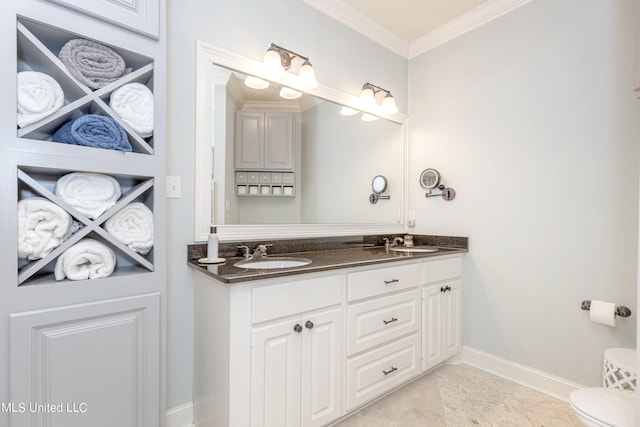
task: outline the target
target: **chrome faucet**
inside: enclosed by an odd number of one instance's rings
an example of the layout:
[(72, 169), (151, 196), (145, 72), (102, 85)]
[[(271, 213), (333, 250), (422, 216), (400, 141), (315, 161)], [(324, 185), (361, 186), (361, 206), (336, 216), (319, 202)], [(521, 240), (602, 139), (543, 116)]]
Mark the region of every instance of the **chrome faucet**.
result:
[(242, 254), (243, 258), (247, 259), (250, 258), (250, 250), (248, 246), (244, 245), (239, 245), (237, 246), (242, 252)]
[(253, 254), (252, 253), (251, 259), (261, 259), (267, 256), (267, 248), (273, 246), (272, 244), (260, 244), (256, 246), (256, 247)]
[(385, 237), (383, 240), (385, 242), (385, 246), (386, 254), (389, 254), (389, 248), (397, 246), (405, 241), (402, 237), (398, 237), (392, 238), (394, 239), (390, 241), (390, 239)]
[(400, 244), (404, 243), (404, 239), (401, 237), (395, 237), (392, 242), (391, 245), (391, 247), (399, 246), (397, 245)]

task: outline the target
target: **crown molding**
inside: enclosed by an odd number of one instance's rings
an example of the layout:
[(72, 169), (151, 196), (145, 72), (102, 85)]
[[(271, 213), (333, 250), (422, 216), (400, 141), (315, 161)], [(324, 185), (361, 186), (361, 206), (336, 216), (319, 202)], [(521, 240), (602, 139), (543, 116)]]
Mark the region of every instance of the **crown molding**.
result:
[(411, 59), (461, 35), (495, 19), (532, 1), (533, 0), (491, 0), (432, 31), (410, 42), (405, 40), (349, 6), (340, 0), (302, 0), (303, 2), (316, 9), (393, 52), (407, 59)]
[(410, 50), (409, 59), (413, 58), (487, 23), (532, 1), (533, 0), (491, 0), (466, 13), (444, 25), (414, 40), (410, 44)]
[(410, 48), (410, 43), (366, 16), (357, 11), (340, 0), (302, 0), (303, 2), (325, 14), (355, 31), (379, 44), (393, 52), (405, 58), (409, 58)]

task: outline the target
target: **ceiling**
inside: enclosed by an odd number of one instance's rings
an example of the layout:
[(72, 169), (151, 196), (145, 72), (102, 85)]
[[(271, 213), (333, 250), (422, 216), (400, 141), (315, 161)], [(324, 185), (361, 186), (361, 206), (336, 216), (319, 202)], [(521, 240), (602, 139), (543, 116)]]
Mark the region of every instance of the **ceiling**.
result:
[(395, 0), (391, 2), (387, 0), (341, 0), (346, 4), (388, 30), (394, 33), (408, 42), (412, 41), (434, 30), (487, 2), (487, 0)]
[(387, 48), (406, 58), (412, 58), (492, 20), (533, 0), (302, 0), (306, 3)]

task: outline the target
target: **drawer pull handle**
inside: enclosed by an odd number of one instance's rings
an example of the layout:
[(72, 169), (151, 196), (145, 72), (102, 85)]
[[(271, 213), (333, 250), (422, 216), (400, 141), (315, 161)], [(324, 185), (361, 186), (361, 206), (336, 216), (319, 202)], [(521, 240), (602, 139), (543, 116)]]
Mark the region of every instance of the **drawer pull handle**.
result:
[(308, 329), (312, 329), (314, 327), (314, 323), (313, 322), (308, 320), (307, 322), (306, 320), (305, 327)]
[(397, 279), (393, 279), (388, 281), (386, 280), (384, 280), (384, 283), (387, 285), (394, 283), (396, 283), (400, 281)]
[(388, 324), (398, 321), (398, 319), (393, 317), (392, 316), (391, 320), (383, 320), (383, 321), (385, 325)]
[(390, 370), (388, 371), (383, 370), (383, 372), (385, 376), (394, 372), (398, 370), (398, 368), (392, 366)]
[(293, 328), (294, 331), (298, 333), (301, 333), (303, 329), (301, 325), (300, 324), (296, 324)]

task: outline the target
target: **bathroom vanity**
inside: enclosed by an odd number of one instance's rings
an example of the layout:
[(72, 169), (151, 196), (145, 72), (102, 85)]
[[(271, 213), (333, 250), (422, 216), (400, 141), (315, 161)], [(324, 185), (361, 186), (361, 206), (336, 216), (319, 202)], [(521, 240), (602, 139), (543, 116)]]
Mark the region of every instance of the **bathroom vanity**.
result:
[(240, 258), (228, 258), (224, 265), (205, 266), (192, 259), (188, 264), (195, 270), (194, 309), (194, 422), (201, 426), (323, 426), (337, 420), (408, 382), (461, 351), (461, 331), (460, 314), (463, 254), (467, 251), (466, 238), (464, 243), (458, 247), (442, 247), (436, 252), (405, 254), (386, 253), (384, 247), (364, 245), (340, 249), (316, 250), (286, 254), (311, 259), (311, 263), (301, 267), (276, 270), (249, 270), (233, 266)]

